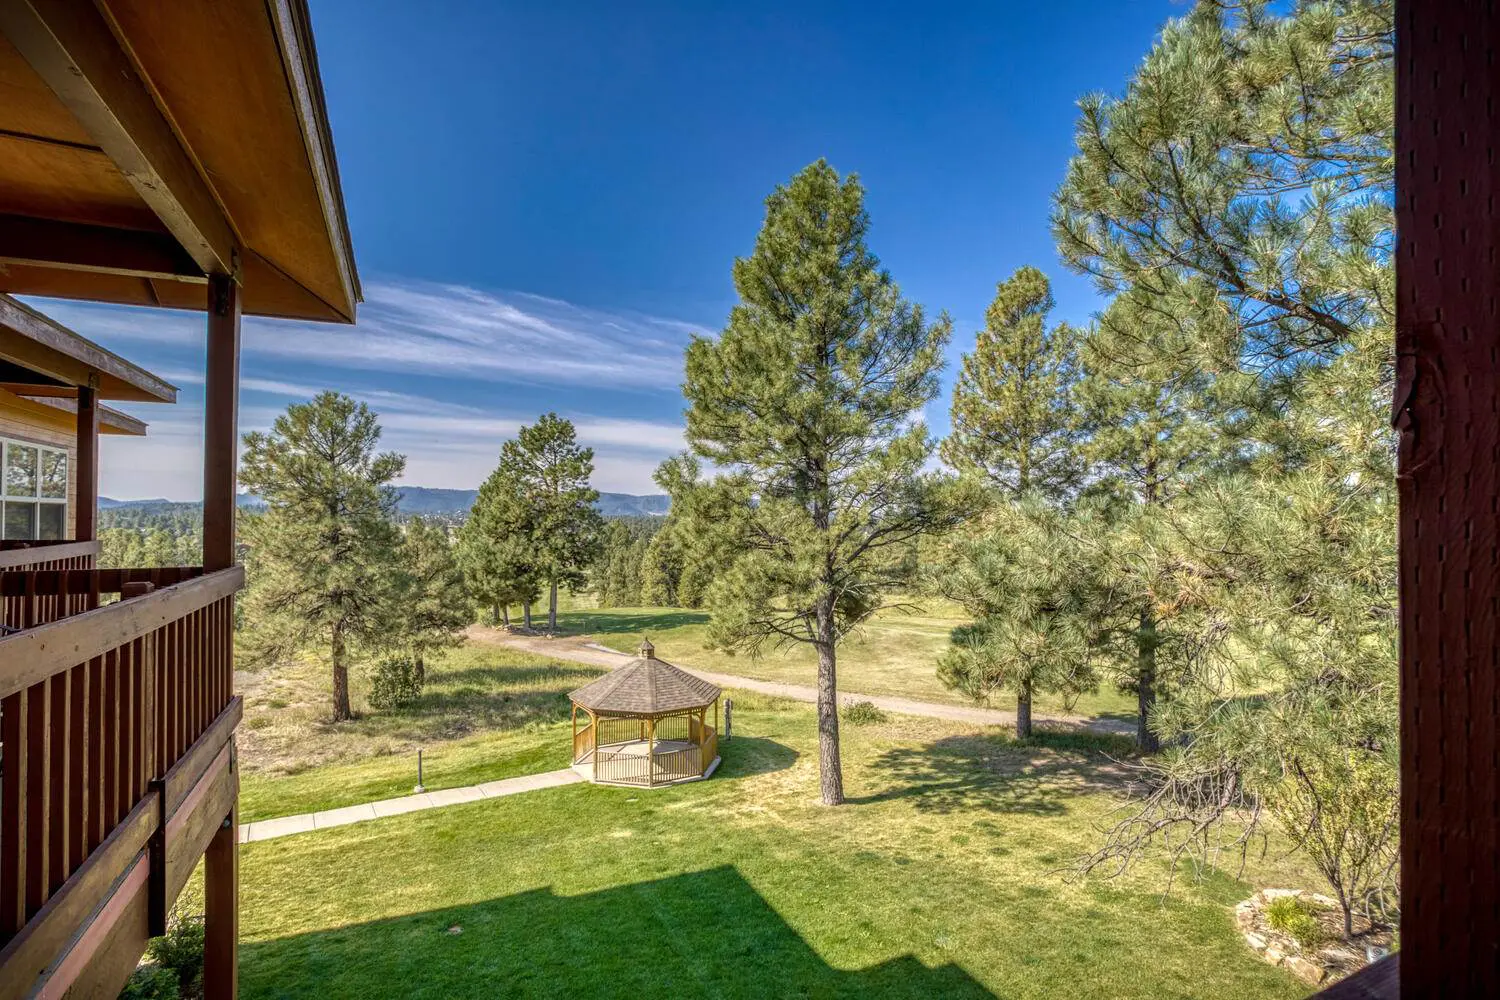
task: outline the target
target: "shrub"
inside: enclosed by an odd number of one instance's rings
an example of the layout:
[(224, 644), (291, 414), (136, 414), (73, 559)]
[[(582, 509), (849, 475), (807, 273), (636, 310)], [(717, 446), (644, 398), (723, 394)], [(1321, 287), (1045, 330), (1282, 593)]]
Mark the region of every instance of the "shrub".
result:
[(179, 1000), (181, 994), (177, 975), (175, 971), (149, 964), (140, 966), (133, 971), (119, 995), (119, 1000)]
[(863, 700), (846, 705), (843, 712), (844, 720), (851, 725), (861, 725), (882, 723), (888, 721), (888, 717), (886, 713), (868, 700)]
[(1270, 901), (1266, 908), (1267, 920), (1271, 927), (1289, 935), (1303, 948), (1315, 947), (1322, 939), (1322, 928), (1310, 906), (1298, 897), (1282, 896)]
[(414, 660), (407, 656), (386, 656), (377, 661), (371, 669), (371, 685), (367, 700), (373, 708), (384, 710), (398, 708), (411, 704), (421, 695), (424, 679)]
[(133, 972), (120, 995), (121, 1000), (177, 1000), (201, 997), (204, 948), (204, 923), (201, 915), (184, 913), (174, 910), (169, 917), (167, 934), (149, 941), (147, 951), (148, 963), (139, 967)]

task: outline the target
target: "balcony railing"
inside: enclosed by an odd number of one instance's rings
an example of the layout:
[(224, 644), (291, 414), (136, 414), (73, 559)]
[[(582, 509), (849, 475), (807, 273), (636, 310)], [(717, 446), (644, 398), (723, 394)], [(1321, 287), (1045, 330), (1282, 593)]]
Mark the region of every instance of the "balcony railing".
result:
[[(43, 542), (42, 541), (0, 541), (0, 576), (21, 572), (88, 570), (94, 569), (100, 548), (98, 541)], [(78, 614), (94, 606), (88, 594), (44, 595), (18, 593), (13, 597), (0, 594), (0, 634), (35, 623)], [(13, 582), (13, 589), (24, 589), (25, 581)]]
[[(198, 567), (151, 569), (36, 568), (65, 560), (94, 558), (57, 545), (50, 554), (61, 559), (33, 560), (26, 569), (0, 569), (5, 624), (19, 630), (0, 637), (0, 968), (7, 970), (0, 996), (25, 995), (45, 982), (47, 994), (85, 985), (116, 925), (133, 920), (159, 934), (168, 904), (176, 898), (209, 839), (232, 808), (237, 788), (230, 739), (241, 709), (232, 692), (233, 598), (245, 580), (241, 567), (206, 574)], [(9, 564), (18, 551), (0, 552)]]

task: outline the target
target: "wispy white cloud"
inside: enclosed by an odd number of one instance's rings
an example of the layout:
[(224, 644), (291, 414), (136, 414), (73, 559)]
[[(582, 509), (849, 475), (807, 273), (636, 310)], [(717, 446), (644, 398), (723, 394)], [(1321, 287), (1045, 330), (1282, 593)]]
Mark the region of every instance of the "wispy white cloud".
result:
[[(494, 293), (460, 285), (402, 281), (368, 282), (358, 324), (353, 327), (247, 318), (243, 329), (240, 430), (266, 429), (287, 404), (332, 388), (369, 404), (380, 415), (383, 447), (408, 455), (406, 482), (423, 486), (475, 487), (494, 466), (501, 444), (547, 408), (573, 419), (581, 443), (596, 449), (594, 485), (603, 490), (652, 493), (651, 472), (661, 459), (684, 447), (682, 422), (635, 418), (634, 412), (662, 415), (676, 408), (684, 344), (701, 328), (679, 320), (580, 307), (554, 298), (519, 292)], [(183, 389), (178, 406), (125, 406), (151, 424), (146, 439), (110, 438), (103, 450), (101, 482), (107, 495), (193, 498), (201, 494), (203, 320), (200, 314), (48, 300), (38, 305), (57, 320), (146, 364)], [(595, 398), (610, 389), (625, 390), (606, 401)]]
[[(589, 309), (535, 295), (481, 291), (467, 286), (408, 282), (371, 282), (355, 326), (246, 318), (242, 346), (247, 357), (301, 361), (362, 370), (459, 376), (470, 379), (533, 385), (597, 386), (636, 389), (675, 387), (681, 380), (682, 349), (697, 327), (677, 320)], [(64, 323), (102, 339), (202, 348), (202, 319), (195, 314), (156, 310), (124, 310), (76, 302), (47, 302), (45, 309)], [(181, 385), (202, 380), (182, 371)]]

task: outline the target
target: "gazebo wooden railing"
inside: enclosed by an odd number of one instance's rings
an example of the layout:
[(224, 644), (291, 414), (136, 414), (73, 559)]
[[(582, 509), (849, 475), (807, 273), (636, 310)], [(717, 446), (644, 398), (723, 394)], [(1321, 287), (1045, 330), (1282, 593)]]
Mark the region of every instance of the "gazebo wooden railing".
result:
[[(0, 998), (27, 995), (41, 980), (50, 994), (116, 984), (139, 956), (139, 941), (164, 931), (166, 912), (234, 806), (237, 789), (231, 739), (242, 705), (232, 694), (233, 596), (243, 586), (244, 570), (237, 566), (207, 574), (199, 567), (125, 570), (39, 569), (0, 571), (0, 593), (21, 630), (0, 639), (0, 967), (25, 973), (0, 980)], [(89, 605), (82, 613), (62, 614), (73, 601)]]
[(655, 720), (655, 740), (656, 744), (680, 742), (693, 745), (651, 753), (640, 753), (640, 744), (650, 736), (646, 719), (601, 717), (574, 733), (574, 763), (591, 763), (596, 781), (645, 785), (659, 784), (702, 776), (707, 765), (717, 757), (717, 733), (714, 727), (701, 723), (696, 717), (670, 716)]

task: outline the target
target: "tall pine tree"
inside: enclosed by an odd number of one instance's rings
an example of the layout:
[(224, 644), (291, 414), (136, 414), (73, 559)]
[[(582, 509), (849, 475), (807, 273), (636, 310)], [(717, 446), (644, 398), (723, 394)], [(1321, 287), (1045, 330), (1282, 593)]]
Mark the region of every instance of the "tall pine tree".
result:
[(419, 683), (425, 682), (426, 657), (434, 652), (456, 645), (460, 640), (460, 630), (472, 619), (462, 573), (446, 528), (439, 523), (415, 516), (406, 522), (398, 554), (398, 574), (394, 600), (392, 644), (411, 655)]
[(549, 596), (548, 629), (556, 632), (559, 587), (580, 588), (587, 582), (586, 572), (597, 552), (603, 522), (594, 505), (600, 494), (588, 484), (593, 470), (593, 450), (577, 445), (574, 424), (554, 413), (546, 413), (534, 424), (520, 428), (517, 438), (502, 447), (500, 470), (521, 484), (520, 500), (528, 509), (530, 552)]
[(517, 603), (522, 607), (524, 628), (532, 628), (532, 605), (539, 599), (541, 574), (531, 542), (533, 528), (532, 509), (524, 500), (523, 485), (513, 469), (502, 464), (482, 483), (468, 517), (460, 528), (456, 554), (469, 593), (475, 601), (491, 607), (498, 623), (509, 625), (509, 608)]
[(1159, 709), (1156, 726), (1172, 746), (1151, 763), (1157, 777), (1138, 813), (1120, 824), (1090, 863), (1116, 870), (1165, 837), (1174, 852), (1218, 853), (1210, 838), (1226, 832), (1241, 847), (1260, 816), (1277, 816), (1295, 840), (1320, 847), (1311, 854), (1349, 914), (1393, 888), (1396, 763), (1395, 497), (1392, 441), (1382, 418), (1389, 405), (1393, 373), (1393, 5), (1390, 0), (1229, 4), (1201, 0), (1186, 17), (1170, 25), (1120, 97), (1087, 98), (1077, 130), (1079, 151), (1056, 198), (1054, 228), (1064, 260), (1132, 308), (1186, 321), (1189, 353), (1205, 373), (1254, 379), (1256, 404), (1247, 408), (1234, 468), (1219, 470), (1174, 501), (1170, 537), (1184, 568), (1174, 592), (1201, 593), (1226, 614), (1265, 695), (1249, 703), (1192, 684)]
[(1078, 445), (1083, 426), (1073, 405), (1077, 374), (1077, 333), (1068, 325), (1047, 326), (1047, 314), (1054, 305), (1047, 277), (1029, 265), (999, 284), (973, 352), (964, 356), (951, 407), (952, 431), (941, 447), (944, 460), (981, 484), (991, 495), (990, 509), (941, 543), (946, 550), (930, 574), (937, 590), (962, 605), (974, 620), (957, 630), (937, 669), (941, 681), (977, 700), (989, 702), (1002, 687), (1015, 692), (1017, 736), (1032, 735), (1032, 703), (1037, 691), (1075, 693), (1093, 684), (1084, 637), (1088, 635), (1081, 585), (1086, 567), (1068, 564), (1060, 555), (1071, 548), (1059, 511), (1075, 494), (1085, 469)]
[(1049, 327), (1045, 318), (1054, 304), (1047, 276), (1027, 265), (999, 284), (972, 352), (964, 355), (951, 406), (951, 434), (942, 443), (941, 454), (946, 463), (962, 471), (976, 471), (1007, 497), (1014, 498), (1033, 490), (1055, 500), (1068, 496), (1076, 487), (1083, 471), (1076, 446), (1081, 428), (1072, 407), (1072, 392), (1076, 379), (1076, 332), (1065, 323)]
[(1179, 324), (1166, 322), (1159, 311), (1140, 308), (1140, 298), (1120, 297), (1104, 312), (1086, 337), (1082, 350), (1083, 379), (1077, 393), (1093, 430), (1084, 448), (1094, 478), (1088, 490), (1103, 496), (1106, 515), (1093, 521), (1094, 568), (1103, 578), (1095, 592), (1108, 598), (1094, 607), (1096, 642), (1119, 664), (1125, 687), (1137, 694), (1137, 743), (1149, 753), (1160, 748), (1152, 717), (1162, 686), (1184, 682), (1190, 670), (1203, 664), (1206, 649), (1204, 607), (1182, 598), (1180, 550), (1170, 528), (1168, 508), (1205, 470), (1233, 453), (1231, 407), (1220, 405), (1220, 392), (1236, 384), (1230, 378), (1221, 385), (1196, 366), (1178, 364), (1172, 336)]
[(244, 539), (252, 555), (244, 606), (248, 652), (264, 660), (276, 660), (310, 648), (324, 652), (331, 666), (334, 722), (351, 718), (348, 673), (351, 646), (382, 644), (391, 627), (390, 598), (398, 533), (393, 519), (398, 495), (390, 484), (405, 468), (403, 455), (375, 452), (381, 434), (375, 414), (349, 397), (329, 391), (304, 404), (294, 404), (274, 420), (271, 431), (247, 433), (239, 479), (242, 486), (265, 501), (265, 512), (244, 522)]
[(951, 326), (945, 317), (929, 323), (920, 307), (908, 303), (865, 244), (869, 224), (862, 185), (819, 160), (767, 198), (765, 219), (751, 255), (735, 262), (732, 275), (740, 300), (718, 338), (694, 338), (686, 355), (687, 438), (694, 452), (723, 471), (719, 478), (682, 492), (696, 495), (684, 508), (695, 532), (729, 534), (738, 542), (711, 588), (712, 638), (723, 646), (758, 649), (765, 643), (806, 642), (817, 650), (819, 760), (823, 803), (842, 803), (836, 672), (837, 646), (847, 633), (879, 608), (895, 562), (887, 552), (944, 521), (934, 478), (921, 471), (933, 448), (924, 425), (913, 420), (937, 393), (937, 375)]

